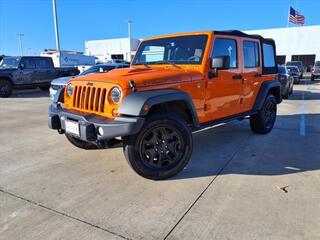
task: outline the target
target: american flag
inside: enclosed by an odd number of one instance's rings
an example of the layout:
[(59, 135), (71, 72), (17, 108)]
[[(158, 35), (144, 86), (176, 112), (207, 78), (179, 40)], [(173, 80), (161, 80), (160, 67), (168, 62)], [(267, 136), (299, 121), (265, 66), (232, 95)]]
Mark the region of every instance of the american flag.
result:
[(295, 24), (302, 24), (302, 26), (305, 22), (305, 17), (302, 15), (297, 11), (291, 7), (290, 6), (290, 11), (289, 22), (291, 22)]

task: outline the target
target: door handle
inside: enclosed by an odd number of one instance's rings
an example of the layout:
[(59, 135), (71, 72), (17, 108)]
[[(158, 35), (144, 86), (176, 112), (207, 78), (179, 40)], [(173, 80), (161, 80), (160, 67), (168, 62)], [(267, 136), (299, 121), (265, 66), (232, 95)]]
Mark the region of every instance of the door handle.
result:
[(239, 80), (243, 78), (241, 74), (237, 74), (233, 76), (232, 79)]
[(262, 74), (257, 73), (253, 76), (257, 78), (262, 77)]

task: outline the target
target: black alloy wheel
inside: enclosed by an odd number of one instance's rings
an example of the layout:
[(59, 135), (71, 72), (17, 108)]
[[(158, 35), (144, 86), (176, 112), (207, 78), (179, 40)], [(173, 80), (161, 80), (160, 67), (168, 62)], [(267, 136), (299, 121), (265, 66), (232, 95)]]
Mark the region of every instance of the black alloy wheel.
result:
[(9, 97), (11, 95), (13, 88), (11, 82), (7, 80), (0, 80), (0, 97)]
[(127, 161), (134, 171), (141, 176), (149, 179), (158, 180), (165, 179), (173, 176), (182, 171), (189, 161), (191, 157), (192, 153), (193, 144), (191, 131), (184, 119), (174, 113), (168, 113), (163, 113), (153, 114), (147, 117), (144, 124), (138, 133), (134, 135), (123, 137), (123, 150)]
[(177, 163), (181, 158), (185, 149), (184, 142), (180, 133), (179, 135), (177, 130), (174, 126), (165, 124), (163, 125), (157, 126), (145, 132), (142, 138), (140, 145), (140, 150), (139, 154), (143, 162), (146, 166), (151, 167), (158, 168), (169, 167)]

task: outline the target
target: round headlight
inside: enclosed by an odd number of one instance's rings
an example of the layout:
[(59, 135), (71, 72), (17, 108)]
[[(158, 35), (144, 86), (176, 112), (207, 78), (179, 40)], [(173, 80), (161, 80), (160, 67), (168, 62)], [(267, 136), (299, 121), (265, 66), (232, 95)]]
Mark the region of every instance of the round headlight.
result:
[(67, 94), (70, 98), (71, 97), (73, 92), (73, 88), (71, 84), (68, 84), (67, 87)]
[(118, 104), (121, 98), (121, 92), (119, 88), (118, 87), (114, 87), (111, 91), (111, 93), (110, 97), (113, 102), (117, 104), (117, 102)]

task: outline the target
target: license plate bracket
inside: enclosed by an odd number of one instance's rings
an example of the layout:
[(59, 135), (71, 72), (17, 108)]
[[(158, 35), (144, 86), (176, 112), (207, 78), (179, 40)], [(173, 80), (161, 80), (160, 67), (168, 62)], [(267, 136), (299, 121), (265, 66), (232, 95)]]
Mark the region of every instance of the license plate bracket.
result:
[(75, 121), (67, 120), (65, 120), (65, 124), (66, 132), (69, 133), (70, 133), (79, 137), (80, 137), (80, 132), (79, 123)]

